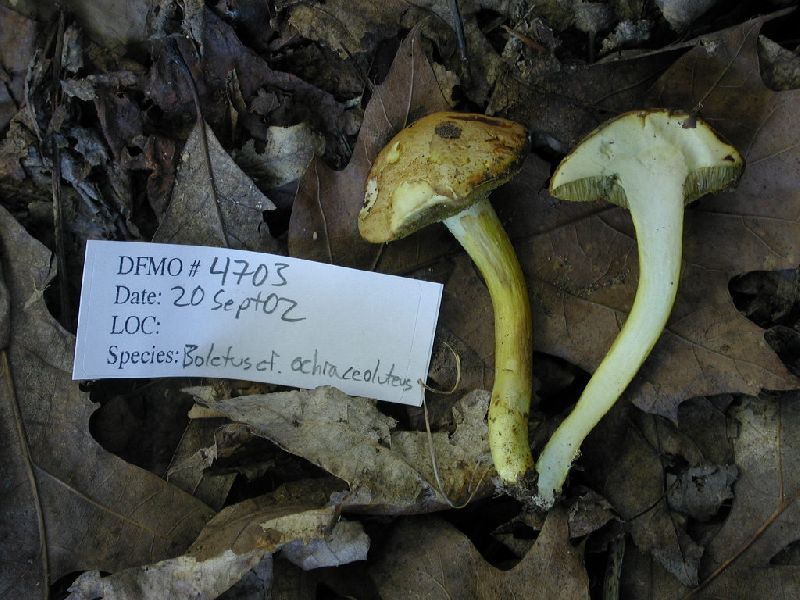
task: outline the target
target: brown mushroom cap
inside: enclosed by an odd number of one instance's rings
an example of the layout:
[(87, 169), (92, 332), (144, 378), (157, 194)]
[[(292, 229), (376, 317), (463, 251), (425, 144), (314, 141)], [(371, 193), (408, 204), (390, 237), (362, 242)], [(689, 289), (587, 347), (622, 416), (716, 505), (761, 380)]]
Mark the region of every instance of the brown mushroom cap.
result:
[[(589, 134), (563, 159), (551, 179), (550, 193), (560, 199), (576, 201), (591, 201), (603, 199), (627, 208), (624, 184), (621, 179), (632, 161), (646, 162), (668, 154), (674, 156), (676, 151), (682, 158), (681, 170), (687, 173), (683, 182), (684, 199), (687, 204), (705, 194), (724, 189), (737, 182), (744, 168), (744, 159), (735, 147), (722, 140), (707, 123), (687, 113), (658, 109), (647, 111), (636, 111), (623, 114), (600, 126)], [(671, 168), (672, 161), (662, 161), (666, 168)], [(655, 168), (647, 164), (647, 170)]]
[(423, 117), (397, 134), (378, 154), (367, 178), (364, 205), (359, 214), (359, 227), (362, 237), (371, 242), (380, 243), (404, 237), (428, 225), (453, 216), (489, 194), (491, 190), (511, 179), (521, 166), (527, 152), (527, 131), (522, 125), (508, 120), (478, 114), (440, 112)]

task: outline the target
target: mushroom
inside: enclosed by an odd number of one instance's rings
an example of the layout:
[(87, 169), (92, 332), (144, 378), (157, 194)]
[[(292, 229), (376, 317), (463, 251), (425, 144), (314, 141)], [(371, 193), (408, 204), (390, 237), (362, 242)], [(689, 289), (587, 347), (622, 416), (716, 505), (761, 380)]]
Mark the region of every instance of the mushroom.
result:
[(630, 211), (636, 234), (639, 257), (639, 283), (631, 310), (615, 341), (591, 378), (573, 410), (557, 429), (537, 460), (538, 494), (533, 501), (544, 509), (553, 505), (584, 439), (626, 389), (657, 341), (669, 317), (677, 293), (681, 266), (684, 206), (704, 194), (722, 190), (737, 182), (744, 168), (744, 161), (737, 149), (720, 139), (707, 123), (689, 114), (661, 109), (626, 113), (604, 124), (591, 133), (560, 163), (551, 180), (550, 193), (560, 199), (578, 201), (605, 199)]
[(508, 120), (476, 114), (441, 112), (423, 117), (397, 134), (378, 154), (367, 177), (364, 204), (359, 216), (359, 227), (362, 237), (371, 242), (382, 243), (401, 238), (438, 221), (442, 221), (466, 250), (483, 276), (493, 303), (495, 323), (495, 379), (488, 416), (489, 442), (495, 467), (501, 479), (508, 484), (517, 484), (533, 465), (528, 439), (528, 416), (531, 394), (531, 316), (525, 281), (513, 247), (488, 199), (490, 191), (509, 180), (518, 172), (527, 153), (527, 132), (523, 126)]

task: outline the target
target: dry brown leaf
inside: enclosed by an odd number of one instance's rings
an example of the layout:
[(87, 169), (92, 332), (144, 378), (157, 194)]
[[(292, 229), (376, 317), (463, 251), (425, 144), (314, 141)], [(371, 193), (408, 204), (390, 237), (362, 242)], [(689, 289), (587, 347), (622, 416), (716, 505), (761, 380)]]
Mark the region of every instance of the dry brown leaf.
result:
[(188, 424), (175, 451), (167, 473), (167, 481), (201, 500), (215, 510), (222, 509), (237, 473), (205, 473), (206, 469), (212, 466), (219, 456), (217, 433), (223, 424), (220, 419), (193, 419)]
[[(351, 490), (338, 501), (349, 510), (386, 514), (429, 512), (449, 507), (449, 503), (438, 488), (433, 471), (426, 433), (394, 431), (396, 421), (378, 411), (373, 400), (349, 396), (331, 387), (321, 387), (314, 390), (301, 390), (220, 400), (214, 399), (212, 388), (192, 388), (188, 390), (201, 403), (235, 421), (246, 423), (258, 435), (268, 438), (286, 451), (303, 457), (348, 483)], [(495, 490), (490, 480), (495, 475), (489, 456), (485, 416), (490, 395), (480, 389), (461, 399), (454, 408), (455, 433), (439, 432), (431, 434), (443, 490), (455, 504), (483, 497)]]
[(640, 105), (648, 89), (676, 58), (676, 52), (666, 51), (633, 58), (583, 65), (548, 64), (542, 73), (526, 74), (514, 69), (505, 69), (501, 72), (487, 107), (488, 114), (500, 114), (523, 123), (540, 136), (549, 136), (550, 145), (566, 152), (583, 134), (611, 116)]
[(405, 0), (385, 0), (379, 3), (369, 0), (329, 0), (323, 5), (308, 3), (292, 3), (286, 10), (288, 23), (304, 37), (318, 41), (335, 51), (342, 59), (350, 59), (355, 62), (364, 61), (365, 56), (370, 60), (382, 41), (396, 36), (400, 30), (417, 27), (435, 44), (438, 54), (447, 66), (463, 75), (469, 81), (461, 89), (471, 102), (482, 106), (494, 87), (499, 73), (504, 68), (503, 61), (485, 34), (484, 19), (478, 19), (478, 12), (485, 11), (505, 15), (511, 10), (507, 0), (480, 0), (476, 2), (459, 2), (459, 12), (464, 38), (464, 50), (467, 60), (462, 59), (454, 28), (453, 4), (442, 0), (426, 0), (410, 3)]
[[(402, 0), (385, 0), (379, 3), (368, 0), (329, 0), (323, 5), (308, 3), (293, 3), (285, 2), (288, 24), (306, 38), (322, 42), (344, 58), (359, 54), (372, 52), (383, 39), (393, 37), (402, 27), (407, 29), (422, 22), (428, 29), (452, 27), (451, 3), (441, 0), (423, 0), (412, 3)], [(482, 9), (502, 14), (508, 12), (508, 3), (504, 0), (480, 0), (460, 3), (459, 11), (466, 27), (474, 24), (474, 15)], [(480, 57), (475, 56), (472, 61), (479, 61)]]
[(191, 598), (195, 600), (212, 600), (227, 590), (260, 562), (262, 553), (255, 551), (245, 554), (237, 554), (229, 550), (221, 555), (200, 560), (192, 556), (183, 556), (138, 568), (133, 568), (104, 577), (97, 571), (86, 571), (70, 586), (68, 600), (155, 600), (167, 598)]
[[(202, 20), (202, 56), (198, 56), (197, 47), (199, 40), (181, 36), (170, 36), (152, 45), (153, 60), (145, 92), (166, 114), (166, 118), (182, 119), (187, 114), (195, 114), (195, 101), (189, 86), (174, 83), (185, 83), (187, 75), (181, 61), (187, 66), (196, 85), (204, 118), (218, 131), (228, 131), (231, 125), (231, 99), (238, 96), (244, 106), (235, 107), (236, 117), (252, 137), (266, 142), (262, 135), (264, 124), (285, 126), (306, 121), (316, 130), (324, 133), (326, 138), (326, 157), (336, 161), (344, 154), (349, 154), (348, 135), (355, 133), (354, 125), (359, 122), (360, 109), (349, 107), (331, 94), (291, 73), (274, 70), (266, 60), (254, 52), (241, 41), (232, 25), (206, 6), (200, 19), (186, 26), (197, 30)], [(165, 6), (161, 16), (169, 14)], [(234, 95), (230, 89), (237, 88)]]
[[(213, 512), (207, 506), (157, 477), (106, 452), (89, 434), (89, 419), (95, 407), (70, 379), (75, 338), (60, 327), (48, 312), (42, 294), (55, 275), (51, 253), (30, 235), (4, 210), (0, 208), (0, 237), (3, 272), (10, 299), (10, 312), (3, 315), (4, 328), (10, 326), (11, 336), (7, 350), (11, 372), (4, 371), (0, 399), (0, 438), (4, 440), (0, 462), (0, 517), (3, 543), (0, 549), (0, 588), (6, 598), (42, 598), (50, 582), (70, 572), (90, 568), (112, 571), (174, 555), (184, 550)], [(44, 541), (36, 517), (40, 512), (44, 522)], [(31, 471), (25, 469), (24, 456), (30, 455)], [(39, 551), (40, 542), (46, 548), (47, 562)], [(21, 422), (15, 414), (14, 404), (18, 405)], [(31, 477), (35, 479), (36, 489), (31, 487)], [(49, 561), (49, 573), (42, 572)]]
[(225, 508), (208, 523), (186, 555), (103, 577), (96, 571), (84, 574), (71, 586), (69, 600), (91, 600), (100, 596), (106, 600), (160, 600), (164, 598), (194, 598), (200, 600), (212, 600), (228, 589), (268, 556), (283, 549), (286, 558), (304, 567), (312, 568), (336, 566), (358, 560), (365, 560), (370, 541), (358, 523), (339, 521), (339, 509), (334, 506), (325, 506), (328, 496), (337, 486), (336, 481), (314, 480), (284, 486), (272, 493)]
[(665, 462), (670, 455), (679, 456), (691, 464), (703, 461), (703, 457), (689, 450), (668, 422), (654, 422), (657, 417), (643, 414), (632, 407), (619, 407), (612, 411), (595, 430), (584, 445), (583, 463), (587, 468), (586, 475), (596, 490), (609, 500), (615, 511), (627, 522), (633, 541), (640, 550), (651, 553), (658, 562), (676, 578), (688, 585), (695, 585), (699, 582), (698, 571), (704, 548), (686, 532), (686, 518), (670, 509), (665, 497)]
[(400, 522), (393, 532), (376, 564), (371, 567), (370, 572), (384, 600), (404, 600), (409, 598), (431, 600), (494, 600), (500, 598), (525, 598), (533, 600), (550, 600), (557, 598), (576, 600), (589, 597), (588, 578), (584, 569), (581, 551), (570, 544), (566, 513), (559, 508), (549, 514), (542, 530), (528, 554), (510, 571), (501, 571), (485, 562), (468, 538), (444, 521), (430, 517), (407, 519)]
[[(343, 171), (333, 171), (317, 158), (313, 160), (301, 181), (294, 204), (289, 229), (289, 252), (293, 256), (361, 268), (373, 269), (383, 247), (362, 241), (357, 228), (357, 216), (363, 202), (363, 186), (373, 158), (392, 135), (419, 117), (434, 111), (447, 109), (451, 90), (443, 88), (432, 65), (425, 56), (420, 29), (416, 28), (407, 37), (400, 46), (389, 73), (383, 83), (375, 88), (372, 98), (368, 104), (350, 163)], [(415, 246), (416, 235), (404, 242), (388, 246), (385, 251), (394, 255), (410, 242)]]
[(265, 252), (274, 252), (279, 249), (278, 242), (271, 237), (261, 212), (274, 209), (272, 202), (261, 193), (252, 181), (234, 162), (221, 146), (213, 132), (204, 122), (198, 121), (184, 147), (171, 201), (154, 236), (153, 242), (219, 246)]
[(718, 512), (723, 503), (734, 498), (733, 485), (738, 476), (738, 468), (734, 465), (712, 465), (704, 464), (686, 469), (679, 473), (668, 473), (666, 478), (667, 498), (670, 508), (700, 521), (706, 521)]
[(703, 585), (694, 591), (684, 587), (638, 554), (627, 564), (625, 585), (632, 597), (647, 597), (656, 600), (676, 600), (681, 598), (736, 599), (755, 598), (794, 597), (800, 589), (800, 566), (772, 564), (773, 559), (789, 545), (796, 542), (800, 525), (800, 399), (797, 391), (772, 397), (755, 398), (745, 397), (731, 407), (729, 413), (737, 423), (738, 433), (733, 439), (735, 459), (741, 474), (735, 488), (735, 496), (728, 518), (708, 545), (701, 564), (700, 579)]
[(27, 67), (34, 54), (37, 30), (37, 23), (0, 4), (0, 71), (0, 131), (4, 130), (13, 116), (24, 102), (25, 90), (25, 78)]

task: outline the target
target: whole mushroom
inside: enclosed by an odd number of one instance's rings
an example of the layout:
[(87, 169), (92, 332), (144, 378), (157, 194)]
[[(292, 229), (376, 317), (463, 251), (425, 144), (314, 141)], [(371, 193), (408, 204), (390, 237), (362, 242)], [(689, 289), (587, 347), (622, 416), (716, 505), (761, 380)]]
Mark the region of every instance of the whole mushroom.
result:
[(477, 114), (441, 112), (423, 117), (398, 133), (378, 154), (367, 177), (364, 204), (359, 216), (359, 231), (367, 241), (382, 243), (401, 238), (436, 222), (442, 221), (469, 254), (484, 278), (493, 303), (495, 323), (495, 378), (488, 415), (489, 443), (495, 467), (501, 479), (508, 484), (519, 484), (533, 465), (528, 439), (528, 417), (531, 395), (531, 314), (525, 281), (513, 247), (488, 199), (490, 192), (513, 177), (520, 168), (528, 150), (526, 130), (523, 126), (508, 120)]
[(602, 125), (584, 138), (572, 152), (563, 159), (551, 179), (550, 193), (560, 199), (578, 201), (606, 200), (629, 209), (635, 229), (639, 256), (639, 283), (631, 310), (620, 332), (590, 380), (573, 410), (551, 437), (537, 460), (538, 488), (534, 502), (545, 509), (553, 505), (584, 439), (625, 390), (654, 346), (666, 324), (676, 297), (681, 270), (684, 206), (705, 194), (722, 190), (736, 183), (744, 169), (744, 161), (737, 149), (719, 138), (709, 125), (693, 115), (661, 109), (626, 113)]

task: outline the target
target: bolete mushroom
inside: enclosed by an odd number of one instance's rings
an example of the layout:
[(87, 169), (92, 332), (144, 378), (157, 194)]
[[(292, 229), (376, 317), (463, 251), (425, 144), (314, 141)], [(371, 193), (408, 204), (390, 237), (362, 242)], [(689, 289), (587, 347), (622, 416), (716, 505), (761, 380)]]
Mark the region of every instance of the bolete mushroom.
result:
[(438, 221), (443, 222), (469, 254), (484, 278), (493, 304), (495, 323), (495, 378), (488, 415), (489, 443), (495, 467), (501, 479), (508, 484), (517, 484), (533, 465), (528, 439), (527, 423), (531, 394), (531, 316), (525, 281), (512, 245), (488, 199), (490, 191), (514, 177), (527, 153), (527, 132), (523, 126), (508, 120), (476, 114), (442, 112), (425, 116), (400, 132), (378, 153), (367, 178), (364, 205), (359, 216), (359, 231), (367, 241), (382, 243), (401, 238)]
[(633, 305), (621, 331), (588, 383), (574, 409), (553, 434), (537, 460), (538, 494), (534, 502), (543, 507), (552, 506), (584, 439), (623, 393), (654, 346), (667, 322), (677, 293), (681, 267), (684, 206), (704, 194), (722, 190), (737, 182), (744, 168), (743, 158), (734, 147), (720, 139), (707, 123), (689, 114), (664, 110), (652, 110), (626, 113), (604, 124), (585, 137), (571, 153), (563, 159), (551, 179), (550, 193), (560, 199), (578, 201), (605, 199), (630, 211), (636, 234), (639, 258), (639, 282)]

